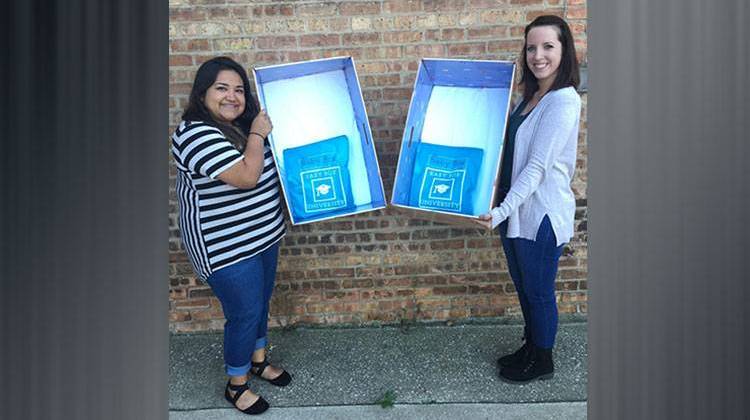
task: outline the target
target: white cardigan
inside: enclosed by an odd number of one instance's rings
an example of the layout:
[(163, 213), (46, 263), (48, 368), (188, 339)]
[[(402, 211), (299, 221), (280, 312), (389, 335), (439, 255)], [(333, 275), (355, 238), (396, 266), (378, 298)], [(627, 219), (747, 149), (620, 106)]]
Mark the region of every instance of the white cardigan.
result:
[(573, 225), (576, 205), (575, 198), (570, 185), (575, 169), (581, 105), (580, 97), (573, 86), (547, 92), (518, 128), (515, 139), (510, 190), (501, 204), (490, 211), (493, 229), (507, 218), (508, 222), (507, 237), (535, 240), (538, 228), (545, 215), (549, 216), (557, 241), (558, 246), (569, 241), (573, 234)]

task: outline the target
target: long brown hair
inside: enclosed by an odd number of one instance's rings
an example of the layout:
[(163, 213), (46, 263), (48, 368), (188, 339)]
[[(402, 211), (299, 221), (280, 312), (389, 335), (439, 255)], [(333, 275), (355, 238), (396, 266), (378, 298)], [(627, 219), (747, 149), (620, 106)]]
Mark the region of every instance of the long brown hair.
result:
[[(244, 150), (252, 121), (259, 112), (259, 106), (251, 93), (249, 80), (246, 72), (240, 64), (228, 57), (220, 56), (211, 59), (203, 63), (197, 70), (188, 103), (182, 115), (182, 119), (186, 121), (201, 121), (218, 128), (237, 149)], [(206, 92), (215, 81), (221, 70), (230, 70), (235, 72), (242, 78), (245, 100), (245, 108), (242, 114), (230, 124), (217, 122), (210, 114), (203, 101)]]
[(557, 75), (549, 91), (571, 86), (577, 88), (580, 82), (579, 67), (572, 34), (568, 25), (564, 19), (554, 15), (543, 15), (538, 17), (525, 27), (524, 38), (524, 44), (521, 51), (521, 58), (522, 74), (520, 82), (523, 88), (523, 101), (529, 101), (533, 95), (539, 88), (538, 81), (528, 66), (526, 60), (526, 44), (528, 33), (532, 28), (540, 26), (553, 26), (557, 28), (558, 34), (558, 39), (562, 46), (562, 53), (560, 65), (558, 69)]

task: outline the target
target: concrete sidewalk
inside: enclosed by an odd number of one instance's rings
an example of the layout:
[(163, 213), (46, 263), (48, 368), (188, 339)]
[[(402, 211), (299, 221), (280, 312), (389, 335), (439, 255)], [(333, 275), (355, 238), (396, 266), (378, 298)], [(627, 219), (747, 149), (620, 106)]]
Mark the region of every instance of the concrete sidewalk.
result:
[[(561, 323), (554, 353), (556, 368), (555, 379), (514, 386), (503, 382), (497, 377), (496, 358), (521, 346), (522, 326), (502, 324), (365, 328), (303, 328), (270, 331), (269, 338), (271, 343), (270, 360), (288, 370), (295, 377), (290, 387), (278, 388), (256, 378), (251, 379), (251, 388), (268, 400), (272, 407), (262, 418), (275, 419), (388, 419), (489, 418), (580, 419), (586, 417), (586, 323)], [(170, 340), (170, 419), (213, 419), (246, 418), (242, 413), (231, 408), (222, 396), (226, 379), (223, 371), (222, 334), (196, 334), (192, 335), (173, 335)], [(392, 393), (395, 407), (385, 409), (376, 404), (388, 392)]]

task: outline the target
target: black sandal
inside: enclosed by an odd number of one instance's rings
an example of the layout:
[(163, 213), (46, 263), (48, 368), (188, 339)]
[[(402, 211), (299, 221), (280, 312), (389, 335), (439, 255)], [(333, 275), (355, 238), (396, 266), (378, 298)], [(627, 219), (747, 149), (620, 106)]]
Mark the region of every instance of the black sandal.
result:
[[(241, 385), (235, 385), (228, 381), (225, 391), (225, 399), (232, 404), (240, 411), (246, 414), (253, 415), (261, 414), (269, 408), (269, 404), (264, 398), (259, 396), (258, 400), (248, 407), (244, 409), (241, 409), (235, 405), (244, 392), (250, 390), (246, 383)], [(234, 396), (230, 395), (230, 390), (235, 392)]]
[(267, 381), (276, 386), (282, 387), (288, 385), (291, 381), (291, 377), (288, 372), (284, 371), (278, 376), (272, 379), (263, 378), (262, 374), (266, 367), (270, 365), (266, 358), (261, 362), (251, 362), (252, 368), (251, 366), (250, 372), (251, 374)]

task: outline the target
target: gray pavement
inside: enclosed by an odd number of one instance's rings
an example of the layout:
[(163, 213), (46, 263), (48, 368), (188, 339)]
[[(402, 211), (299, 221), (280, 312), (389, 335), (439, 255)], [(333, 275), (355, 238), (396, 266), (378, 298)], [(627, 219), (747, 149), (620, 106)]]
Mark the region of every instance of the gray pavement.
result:
[[(353, 419), (364, 420), (368, 419), (389, 420), (417, 419), (424, 420), (466, 419), (479, 420), (499, 419), (510, 420), (577, 420), (586, 418), (586, 402), (569, 402), (563, 403), (502, 404), (476, 403), (415, 405), (411, 404), (397, 404), (392, 408), (384, 409), (377, 405), (356, 406), (292, 407), (273, 407), (260, 417), (264, 420), (283, 420), (294, 419), (317, 420), (349, 420)], [(170, 419), (179, 420), (206, 420), (247, 419), (247, 416), (232, 408), (216, 409), (170, 412)]]
[[(284, 388), (277, 388), (256, 378), (251, 379), (251, 388), (268, 400), (272, 407), (262, 418), (307, 419), (364, 419), (501, 418), (578, 419), (586, 417), (586, 324), (581, 321), (560, 324), (554, 354), (556, 370), (553, 380), (535, 382), (525, 385), (513, 385), (502, 382), (497, 376), (496, 359), (501, 355), (514, 350), (521, 344), (522, 326), (502, 323), (475, 325), (350, 328), (315, 328), (277, 329), (270, 332), (270, 360), (293, 373), (293, 383)], [(206, 419), (243, 418), (243, 414), (231, 408), (223, 398), (223, 388), (226, 381), (223, 366), (221, 334), (178, 334), (170, 337), (170, 419)], [(387, 391), (393, 392), (395, 407), (385, 409), (376, 404)]]

